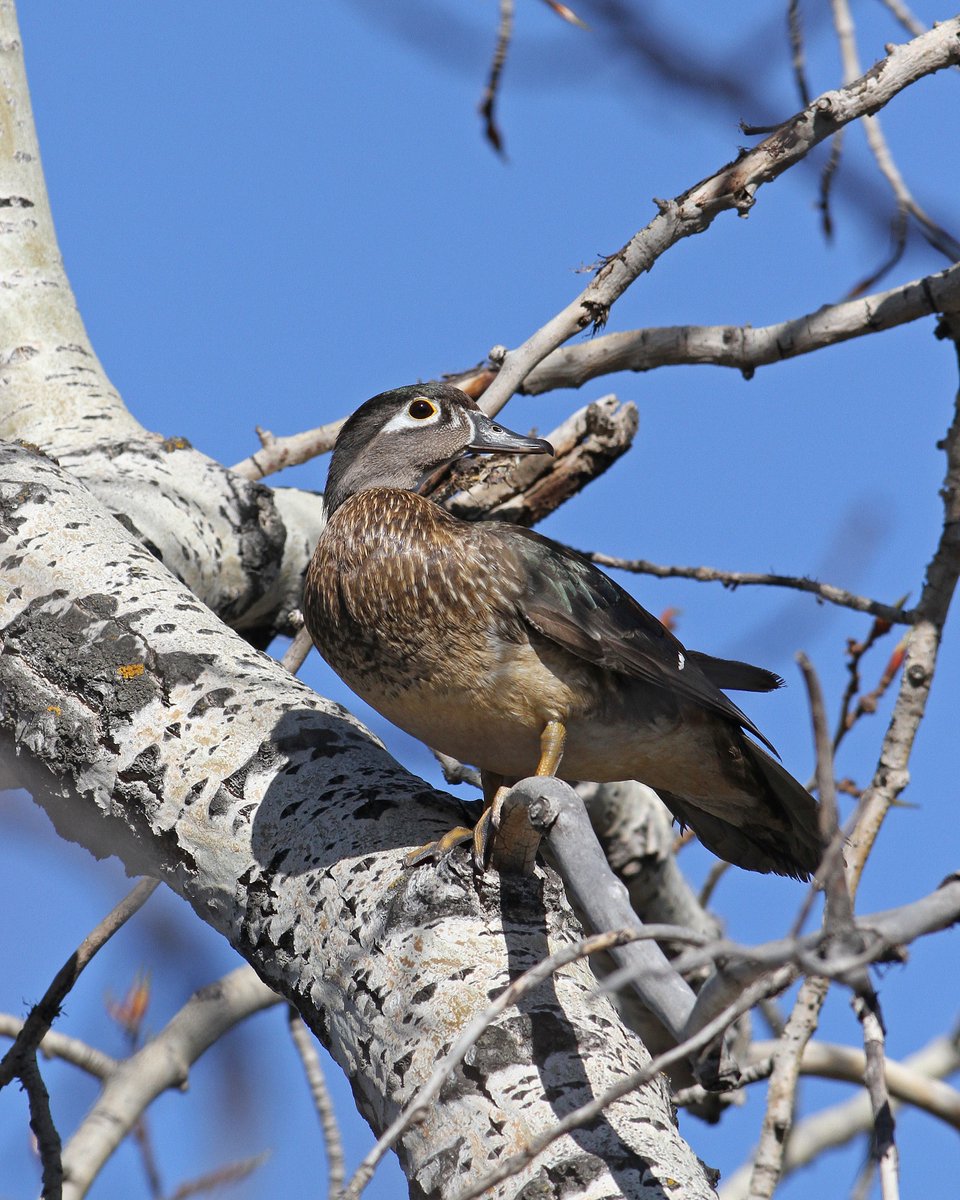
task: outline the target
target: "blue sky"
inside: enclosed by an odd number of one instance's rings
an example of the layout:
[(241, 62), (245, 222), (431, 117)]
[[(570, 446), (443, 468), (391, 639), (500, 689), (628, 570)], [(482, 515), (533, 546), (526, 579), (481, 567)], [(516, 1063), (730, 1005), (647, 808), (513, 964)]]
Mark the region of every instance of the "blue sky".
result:
[[(756, 0), (697, 13), (696, 29), (670, 28), (672, 5), (643, 4), (675, 40), (696, 36), (698, 57), (731, 70), (760, 101), (689, 96), (659, 80), (601, 25), (586, 33), (564, 26), (540, 2), (522, 0), (499, 109), (509, 159), (501, 162), (482, 140), (476, 109), (493, 41), (497, 5), (377, 0), (280, 6), (170, 3), (151, 7), (90, 0), (82, 6), (21, 5), (20, 17), (44, 164), (63, 256), (94, 345), (129, 407), (148, 428), (183, 437), (227, 464), (255, 449), (255, 424), (286, 434), (341, 416), (381, 389), (471, 366), (495, 343), (517, 344), (582, 288), (581, 267), (616, 249), (654, 214), (652, 197), (674, 195), (727, 161), (744, 141), (736, 120), (771, 122), (796, 109), (782, 15)], [(548, 431), (574, 409), (611, 390), (640, 407), (640, 430), (632, 453), (542, 527), (574, 545), (657, 561), (814, 575), (888, 601), (918, 589), (940, 526), (941, 438), (957, 386), (956, 361), (929, 321), (760, 371), (751, 381), (719, 368), (670, 368), (511, 403), (508, 424)], [(762, 191), (748, 219), (723, 214), (705, 235), (679, 244), (614, 308), (609, 329), (681, 323), (770, 323), (834, 302), (886, 255), (889, 200), (865, 153), (861, 132), (851, 130), (835, 214), (838, 237), (827, 245), (816, 224), (816, 170), (800, 167)], [(195, 1069), (189, 1095), (166, 1095), (150, 1114), (168, 1187), (231, 1158), (272, 1146), (271, 1160), (238, 1195), (258, 1197), (321, 1184), (324, 1163), (304, 1087), (278, 1011), (259, 1016)], [(690, 646), (767, 665), (787, 678), (789, 689), (743, 704), (802, 780), (812, 767), (808, 717), (793, 653), (804, 648), (819, 668), (834, 713), (844, 682), (844, 640), (867, 633), (868, 620), (796, 594), (631, 578), (622, 580), (651, 611), (680, 607), (679, 635)], [(20, 1013), (126, 886), (119, 868), (57, 843), (43, 816), (26, 801), (6, 805), (4, 891), (31, 900), (37, 928), (8, 927), (0, 942), (15, 957), (0, 980), (0, 1009)], [(950, 629), (904, 806), (892, 812), (863, 881), (859, 909), (884, 908), (924, 894), (957, 865), (955, 729), (960, 652)], [(68, 1003), (61, 1027), (118, 1054), (122, 1045), (103, 1017), (103, 992), (121, 992), (140, 964), (153, 971), (155, 1029), (197, 988), (235, 965), (237, 957), (169, 895), (158, 895), (92, 966)], [(924, 81), (881, 114), (899, 163), (921, 202), (958, 234), (956, 133), (956, 72)], [(909, 1053), (956, 1019), (942, 964), (956, 950), (949, 934), (915, 947), (908, 969), (888, 969), (879, 981), (894, 1057)], [(803, 895), (798, 885), (730, 871), (716, 894), (733, 936), (756, 941), (783, 933)], [(955, 1135), (921, 1114), (902, 1116), (903, 1173), (913, 1193), (935, 1190), (937, 1168), (957, 1160)], [(750, 1151), (762, 1110), (759, 1090), (716, 1131), (683, 1117), (682, 1128), (703, 1159), (729, 1172)], [(0, 1200), (32, 1194), (37, 1176), (28, 1152), (23, 1098), (0, 1094)], [(351, 698), (313, 655), (303, 677), (357, 710), (408, 768), (435, 779), (430, 756)], [(786, 1199), (847, 1193), (863, 1150), (858, 1146), (784, 1185)], [(866, 783), (890, 708), (887, 703), (847, 739), (838, 770)], [(68, 1134), (94, 1095), (69, 1067), (46, 1068), (62, 1133)], [(813, 91), (838, 83), (838, 56), (825, 20), (807, 13)], [(104, 1198), (146, 1195), (134, 1152), (125, 1146), (92, 1194)], [(879, 5), (857, 9), (865, 65), (901, 36)], [(342, 1078), (335, 1081), (352, 1164), (370, 1143)], [(947, 265), (915, 237), (887, 287)], [(843, 994), (830, 1001), (822, 1036), (856, 1045), (859, 1031)], [(320, 489), (326, 466), (319, 461), (280, 476), (276, 482)], [(844, 1085), (804, 1083), (804, 1108), (850, 1095)], [(394, 1197), (403, 1185), (391, 1164), (370, 1185), (371, 1198)], [(692, 846), (683, 862), (701, 880), (713, 860)], [(868, 687), (880, 673), (893, 642), (866, 661)], [(951, 15), (926, 3), (914, 5), (924, 20)]]

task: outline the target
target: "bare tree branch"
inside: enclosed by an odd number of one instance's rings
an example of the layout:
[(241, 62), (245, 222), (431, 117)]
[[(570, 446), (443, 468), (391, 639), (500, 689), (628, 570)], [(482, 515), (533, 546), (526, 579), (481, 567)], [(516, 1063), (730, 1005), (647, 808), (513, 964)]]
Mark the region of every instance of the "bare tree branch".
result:
[[(59, 1058), (102, 1080), (117, 1067), (117, 1060), (80, 1040), (55, 1031), (48, 1031), (40, 1041), (38, 1048), (45, 1058)], [(15, 1039), (23, 1029), (24, 1021), (9, 1014), (0, 1013), (0, 1035)]]
[(159, 880), (146, 879), (140, 881), (87, 936), (58, 972), (40, 1002), (32, 1008), (13, 1044), (0, 1062), (0, 1089), (19, 1073), (19, 1065), (23, 1056), (32, 1055), (59, 1014), (63, 1002), (86, 966), (98, 951), (142, 906), (159, 885)]
[(61, 1200), (62, 1193), (63, 1171), (61, 1156), (61, 1142), (50, 1111), (49, 1096), (36, 1061), (36, 1048), (31, 1046), (22, 1052), (18, 1074), (28, 1097), (30, 1116), (30, 1126), (35, 1136), (42, 1166), (42, 1200)]
[(722, 211), (746, 212), (754, 204), (756, 191), (804, 158), (811, 148), (853, 120), (878, 110), (917, 79), (960, 61), (960, 18), (954, 18), (907, 44), (895, 48), (856, 82), (821, 95), (758, 145), (672, 201), (658, 201), (659, 214), (605, 263), (591, 283), (567, 306), (498, 363), (500, 371), (484, 397), (483, 406), (488, 413), (497, 413), (538, 363), (570, 337), (588, 327), (602, 328), (616, 299), (671, 246), (684, 237), (703, 232)]
[(919, 20), (902, 0), (881, 0), (882, 4), (886, 7), (905, 30), (914, 36), (918, 36), (927, 30), (928, 26)]
[(598, 935), (609, 929), (630, 929), (635, 938), (610, 946), (610, 953), (620, 967), (619, 977), (629, 981), (637, 990), (641, 1002), (678, 1041), (694, 1032), (689, 1023), (697, 997), (654, 942), (644, 937), (645, 929), (632, 907), (625, 887), (614, 875), (593, 830), (581, 796), (569, 785), (554, 777), (523, 779), (509, 791), (501, 809), (501, 825), (508, 823), (513, 813), (522, 813), (537, 842), (545, 837), (551, 858), (564, 882), (566, 894), (582, 915), (588, 928)]
[[(676, 968), (684, 973), (715, 960), (720, 961), (719, 978), (709, 980), (714, 997), (707, 998), (705, 987), (698, 997), (698, 1004), (712, 1016), (729, 1005), (745, 987), (766, 973), (787, 966), (846, 982), (851, 973), (867, 963), (903, 960), (903, 948), (920, 937), (951, 927), (960, 921), (960, 874), (949, 877), (934, 892), (897, 908), (858, 917), (854, 926), (866, 945), (862, 951), (851, 955), (847, 948), (834, 946), (832, 935), (823, 930), (801, 937), (789, 937), (749, 946), (722, 938), (714, 938), (681, 926), (650, 924), (637, 931), (638, 937), (669, 941), (690, 946), (676, 961)], [(631, 968), (605, 978), (600, 990), (614, 990), (629, 981)]]
[[(861, 802), (856, 825), (849, 842), (847, 871), (853, 893), (856, 889), (868, 855), (886, 814), (909, 781), (908, 765), (911, 752), (925, 709), (936, 665), (943, 628), (960, 573), (960, 397), (958, 393), (952, 423), (942, 444), (947, 456), (946, 478), (941, 492), (944, 506), (944, 526), (914, 613), (914, 624), (909, 636), (899, 690), (874, 777)], [(959, 320), (954, 327), (956, 337), (960, 339)]]
[(579, 784), (576, 789), (583, 798), (591, 823), (603, 850), (604, 857), (627, 888), (631, 906), (644, 922), (680, 925), (714, 938), (720, 934), (720, 922), (706, 910), (679, 869), (673, 852), (674, 832), (672, 815), (653, 790), (635, 780), (611, 784)]
[[(855, 986), (860, 969), (869, 963), (902, 959), (902, 948), (918, 938), (949, 927), (960, 921), (960, 874), (950, 876), (931, 893), (898, 908), (858, 917), (854, 922), (852, 939), (838, 941), (831, 930), (825, 928), (803, 937), (791, 936), (750, 947), (721, 938), (710, 938), (694, 930), (671, 926), (644, 926), (642, 935), (692, 946), (674, 961), (675, 969), (683, 975), (708, 963), (716, 963), (716, 970), (698, 994), (695, 1008), (688, 1021), (688, 1028), (695, 1028), (731, 1003), (745, 987), (773, 969), (788, 965), (812, 975), (821, 975)], [(606, 990), (617, 988), (631, 979), (632, 967), (610, 975), (601, 986)]]
[[(937, 1038), (899, 1064), (889, 1059), (884, 1066), (892, 1093), (946, 1121), (956, 1112), (956, 1092), (938, 1081), (960, 1069), (960, 1053), (955, 1036)], [(783, 1177), (817, 1159), (827, 1150), (841, 1146), (872, 1129), (873, 1117), (869, 1096), (862, 1091), (851, 1099), (798, 1121), (791, 1130), (783, 1165)], [(865, 1057), (862, 1051), (847, 1047), (810, 1042), (801, 1065), (801, 1072), (862, 1083)], [(746, 1164), (733, 1172), (720, 1188), (720, 1200), (747, 1200), (750, 1169)], [(756, 1043), (752, 1053), (759, 1059), (773, 1051), (772, 1043)], [(942, 1086), (947, 1094), (937, 1094)]]
[(251, 967), (243, 966), (195, 993), (159, 1033), (134, 1054), (119, 1063), (105, 1080), (100, 1094), (64, 1149), (64, 1200), (81, 1200), (111, 1155), (142, 1117), (152, 1101), (165, 1090), (186, 1085), (191, 1065), (228, 1030), (255, 1013), (280, 1002), (280, 997), (257, 978)]
[[(891, 1097), (922, 1110), (960, 1131), (960, 1092), (932, 1075), (925, 1065), (928, 1060), (917, 1057), (902, 1061), (884, 1059), (883, 1069)], [(849, 1046), (812, 1040), (806, 1045), (800, 1064), (800, 1074), (863, 1085), (866, 1068), (866, 1052)], [(750, 1045), (740, 1087), (769, 1078), (773, 1065), (773, 1055), (778, 1042), (754, 1041)], [(945, 1076), (960, 1069), (960, 1060), (955, 1043), (947, 1038), (939, 1038), (929, 1048), (931, 1069), (935, 1067), (937, 1075)], [(695, 1085), (675, 1094), (674, 1102), (680, 1104), (700, 1101), (709, 1095), (701, 1085)], [(799, 1125), (795, 1125), (789, 1141), (784, 1169), (785, 1173), (791, 1169), (796, 1136), (802, 1136)], [(868, 1106), (865, 1120), (857, 1125), (857, 1132), (868, 1132), (873, 1121), (873, 1115)]]
[(342, 1138), (330, 1094), (312, 1032), (305, 1024), (296, 1008), (288, 1006), (288, 1026), (292, 1040), (303, 1065), (305, 1074), (322, 1130), (327, 1162), (327, 1183), (329, 1196), (334, 1197), (342, 1187), (345, 1175), (345, 1169)]
[[(887, 1058), (884, 1062), (884, 1073), (892, 1096), (927, 1112), (960, 1131), (960, 1091), (934, 1078), (912, 1058), (900, 1062)], [(812, 1040), (806, 1047), (801, 1063), (801, 1074), (863, 1084), (866, 1068), (866, 1056), (862, 1049)], [(938, 1048), (936, 1061), (944, 1076), (960, 1069), (960, 1056), (952, 1039), (940, 1038), (930, 1045)], [(751, 1045), (748, 1060), (751, 1065), (760, 1063), (772, 1054), (776, 1043), (755, 1042)], [(952, 1047), (952, 1054), (944, 1058), (941, 1051)]]
[[(907, 765), (926, 702), (935, 667), (942, 629), (960, 572), (960, 396), (953, 421), (943, 444), (947, 454), (947, 475), (943, 492), (945, 513), (943, 531), (917, 605), (915, 623), (909, 639), (904, 673), (874, 781), (862, 799), (850, 845), (847, 873), (851, 896), (855, 893), (867, 857), (888, 809), (908, 782)], [(770, 1102), (750, 1185), (750, 1199), (770, 1196), (782, 1169), (783, 1142), (790, 1126), (799, 1058), (794, 1056), (772, 1077)], [(828, 985), (813, 978), (805, 982), (792, 1015), (798, 1031), (797, 1044), (804, 1044), (813, 1030)], [(886, 1166), (887, 1186), (892, 1188), (893, 1170), (889, 1158)]]
[(281, 659), (281, 665), (292, 674), (296, 675), (312, 648), (313, 644), (309, 634), (302, 622), (302, 617), (298, 609), (297, 614), (299, 627), (290, 645)]
[[(960, 243), (930, 218), (913, 197), (894, 160), (878, 117), (871, 113), (863, 117), (864, 133), (879, 170), (891, 188), (897, 204), (898, 218), (896, 222), (895, 250), (889, 265), (899, 258), (906, 241), (907, 218), (911, 217), (916, 221), (929, 244), (951, 261), (960, 260)], [(857, 49), (854, 24), (848, 0), (830, 0), (843, 65), (844, 83), (848, 85), (863, 73)], [(860, 287), (872, 286), (880, 275), (878, 271)]]
[(710, 364), (738, 369), (748, 377), (759, 367), (787, 360), (856, 338), (867, 336), (939, 313), (960, 310), (960, 262), (942, 271), (881, 292), (822, 307), (814, 312), (766, 326), (680, 326), (644, 329), (607, 334), (553, 351), (527, 375), (520, 390), (531, 395), (559, 388), (577, 388), (594, 378), (621, 370), (641, 372), (671, 365)]
[(783, 1153), (794, 1117), (796, 1085), (803, 1053), (816, 1028), (829, 985), (825, 978), (814, 976), (804, 980), (782, 1036), (772, 1054), (773, 1063), (760, 1139), (753, 1163), (748, 1192), (750, 1200), (768, 1200), (777, 1186), (783, 1169)]
[(230, 470), (248, 479), (259, 480), (288, 467), (299, 465), (331, 450), (346, 419), (346, 417), (293, 435), (278, 437), (258, 427), (256, 431), (261, 442), (261, 450), (233, 465)]
[(789, 983), (792, 973), (785, 969), (764, 980), (753, 984), (743, 993), (738, 1002), (723, 1010), (716, 1018), (678, 1046), (655, 1057), (648, 1066), (628, 1075), (599, 1096), (564, 1116), (553, 1128), (534, 1138), (520, 1151), (504, 1161), (496, 1169), (457, 1196), (456, 1200), (473, 1200), (503, 1180), (514, 1175), (564, 1134), (584, 1125), (635, 1089), (643, 1086), (658, 1073), (664, 1071), (674, 1063), (702, 1049), (723, 1033), (726, 1028), (747, 1011), (764, 996), (775, 994)]
[(462, 519), (473, 520), (483, 517), (533, 526), (604, 472), (630, 448), (639, 424), (637, 409), (632, 403), (622, 404), (610, 394), (573, 413), (546, 436), (554, 448), (554, 456), (528, 455), (511, 460), (483, 457), (460, 460), (429, 494), (431, 498)]
[(874, 1121), (871, 1157), (876, 1162), (880, 1176), (882, 1200), (899, 1200), (899, 1159), (894, 1137), (895, 1124), (884, 1071), (885, 1057), (885, 1035), (879, 1008), (875, 995), (868, 997), (862, 994), (854, 998), (854, 1008), (863, 1030), (865, 1057), (864, 1079), (870, 1098)]
[[(854, 923), (852, 902), (847, 887), (842, 855), (843, 842), (839, 825), (836, 784), (834, 776), (833, 748), (828, 729), (825, 705), (819, 679), (809, 659), (801, 652), (796, 656), (808, 690), (816, 755), (815, 779), (820, 802), (818, 813), (822, 843), (827, 847), (817, 873), (817, 881), (825, 893), (824, 930), (834, 939), (851, 939), (851, 949), (860, 948), (857, 940), (851, 937)], [(803, 907), (802, 914), (795, 923), (794, 930), (799, 930), (805, 922), (807, 906)], [(812, 900), (813, 889), (808, 894)]]

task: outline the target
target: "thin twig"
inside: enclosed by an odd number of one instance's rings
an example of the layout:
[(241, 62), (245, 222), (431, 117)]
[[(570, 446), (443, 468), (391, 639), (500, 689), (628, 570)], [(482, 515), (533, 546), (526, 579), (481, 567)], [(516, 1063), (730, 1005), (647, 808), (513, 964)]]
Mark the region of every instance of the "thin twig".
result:
[(328, 1169), (328, 1194), (333, 1197), (343, 1185), (345, 1170), (342, 1139), (338, 1122), (313, 1035), (296, 1009), (291, 1005), (287, 1008), (288, 1026), (292, 1041), (301, 1061), (322, 1130)]
[(873, 690), (860, 696), (855, 709), (847, 718), (849, 728), (864, 715), (875, 713), (880, 700), (889, 688), (899, 672), (905, 655), (909, 635), (905, 635), (899, 642), (890, 656), (877, 684)]
[(544, 0), (548, 7), (562, 19), (569, 23), (584, 29), (588, 28), (587, 24), (570, 8), (559, 0)]
[(313, 644), (311, 637), (304, 625), (298, 631), (281, 659), (281, 665), (292, 674), (296, 675), (312, 648)]
[[(58, 1058), (75, 1066), (97, 1078), (104, 1079), (116, 1068), (118, 1060), (78, 1039), (53, 1031), (48, 1031), (41, 1040), (38, 1048), (40, 1053), (47, 1059)], [(23, 1029), (24, 1021), (9, 1014), (0, 1013), (0, 1035), (15, 1039)]]
[(929, 27), (918, 19), (907, 6), (899, 0), (881, 0), (881, 2), (901, 25), (914, 36), (919, 36)]
[(828, 241), (832, 239), (834, 231), (831, 203), (832, 192), (842, 159), (845, 136), (845, 129), (840, 129), (831, 140), (830, 153), (820, 175), (817, 206), (821, 214), (821, 222), (824, 235)]
[(906, 253), (909, 226), (908, 215), (905, 208), (898, 206), (890, 222), (890, 234), (891, 248), (886, 258), (866, 276), (850, 287), (847, 294), (850, 299), (856, 298), (875, 285), (893, 269)]
[(772, 1055), (773, 1063), (764, 1118), (751, 1172), (749, 1191), (750, 1200), (767, 1200), (772, 1196), (781, 1175), (788, 1131), (793, 1121), (797, 1080), (804, 1051), (816, 1028), (829, 985), (824, 977), (811, 976), (804, 980), (784, 1031)]
[(160, 1168), (149, 1127), (146, 1112), (134, 1122), (131, 1130), (133, 1139), (138, 1149), (146, 1177), (148, 1192), (152, 1200), (163, 1200), (164, 1191)]
[(498, 154), (505, 156), (502, 134), (496, 120), (495, 111), (500, 83), (512, 35), (514, 11), (514, 0), (499, 0), (499, 18), (496, 42), (488, 74), (487, 82), (478, 109), (484, 121), (484, 133), (487, 140)]
[(257, 429), (262, 445), (259, 451), (233, 465), (230, 469), (248, 479), (258, 480), (285, 468), (301, 464), (332, 450), (340, 430), (345, 422), (345, 418), (289, 436), (277, 437), (267, 431)]
[(22, 1056), (18, 1073), (28, 1097), (30, 1116), (30, 1126), (35, 1136), (42, 1166), (42, 1200), (60, 1200), (62, 1193), (63, 1174), (61, 1141), (50, 1112), (49, 1095), (37, 1065), (35, 1047), (30, 1047)]
[(848, 679), (841, 700), (840, 709), (832, 745), (835, 754), (843, 738), (852, 726), (855, 719), (851, 714), (852, 704), (860, 689), (860, 664), (866, 654), (880, 638), (886, 635), (892, 627), (890, 623), (880, 619), (875, 619), (866, 637), (859, 641), (854, 638), (848, 638), (846, 646)]
[(720, 582), (726, 587), (734, 589), (741, 586), (771, 586), (800, 590), (816, 596), (823, 601), (876, 616), (895, 624), (911, 624), (915, 618), (915, 612), (857, 595), (844, 589), (808, 578), (768, 573), (754, 573), (726, 571), (704, 566), (689, 567), (657, 564), (647, 560), (619, 558), (598, 552), (575, 551), (599, 565), (633, 573), (650, 575), (659, 578), (681, 578), (704, 582)]
[[(900, 259), (906, 245), (908, 216), (915, 220), (929, 244), (953, 263), (960, 258), (960, 243), (938, 224), (920, 207), (907, 186), (893, 158), (878, 117), (872, 113), (863, 117), (864, 133), (878, 168), (890, 187), (897, 204), (897, 214), (893, 221), (894, 250), (886, 264), (854, 289), (854, 293), (871, 286)], [(843, 67), (844, 83), (849, 84), (863, 74), (856, 43), (855, 28), (848, 0), (830, 0)]]
[[(824, 889), (826, 902), (824, 928), (827, 935), (836, 939), (849, 937), (853, 931), (853, 908), (844, 870), (833, 762), (833, 753), (822, 690), (818, 677), (808, 657), (801, 652), (796, 655), (808, 692), (816, 755), (816, 781), (820, 804), (818, 811), (821, 842), (826, 849), (817, 872), (818, 883)], [(850, 947), (860, 949), (859, 939), (854, 939), (857, 945)]]
[(98, 951), (142, 906), (159, 885), (159, 880), (144, 879), (91, 931), (59, 971), (39, 1003), (33, 1007), (15, 1041), (0, 1062), (0, 1089), (18, 1074), (20, 1057), (35, 1051), (45, 1034), (59, 1014), (62, 1003), (85, 967)]
[(870, 1097), (874, 1120), (874, 1137), (872, 1151), (880, 1176), (882, 1200), (899, 1200), (899, 1161), (894, 1137), (895, 1125), (884, 1071), (885, 1057), (885, 1040), (883, 1024), (876, 995), (868, 996), (860, 995), (854, 998), (854, 1009), (863, 1028), (865, 1059), (864, 1080)]
[(239, 1182), (246, 1178), (266, 1162), (270, 1156), (269, 1150), (256, 1155), (230, 1163), (179, 1185), (170, 1196), (168, 1200), (186, 1200), (190, 1197), (213, 1191), (230, 1184)]
[[(737, 1091), (769, 1078), (773, 1065), (772, 1053), (758, 1060), (751, 1066), (742, 1068), (740, 1078), (737, 1085)], [(671, 1097), (672, 1103), (678, 1107), (701, 1104), (710, 1098), (711, 1092), (700, 1084), (695, 1084), (675, 1091)]]
[(732, 865), (722, 860), (718, 860), (710, 869), (698, 895), (698, 901), (702, 907), (707, 908), (712, 898), (715, 889), (720, 880), (727, 872)]
[(802, 22), (799, 0), (789, 0), (788, 9), (788, 29), (793, 72), (802, 108), (810, 104), (810, 93), (806, 75), (805, 56)]
[(782, 1034), (787, 1021), (775, 999), (768, 999), (758, 1006), (758, 1010), (773, 1036), (778, 1039)]

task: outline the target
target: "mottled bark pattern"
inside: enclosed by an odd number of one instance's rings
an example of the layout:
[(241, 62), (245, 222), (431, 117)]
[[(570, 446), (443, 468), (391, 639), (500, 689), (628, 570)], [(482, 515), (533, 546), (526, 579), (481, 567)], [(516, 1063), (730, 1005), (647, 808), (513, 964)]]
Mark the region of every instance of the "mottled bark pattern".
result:
[[(32, 789), (63, 833), (101, 854), (119, 853), (131, 871), (158, 874), (243, 953), (265, 980), (293, 1000), (351, 1077), (359, 1106), (378, 1131), (414, 1093), (467, 1020), (517, 973), (579, 933), (553, 875), (503, 883), (493, 874), (478, 882), (465, 862), (410, 871), (403, 867), (404, 850), (443, 832), (455, 818), (457, 806), (396, 766), (350, 714), (320, 698), (223, 626), (69, 476), (35, 450), (9, 445), (0, 452), (0, 756)], [(591, 999), (592, 975), (581, 963), (567, 968), (493, 1025), (420, 1125), (409, 1131), (398, 1148), (415, 1196), (450, 1197), (529, 1137), (645, 1061), (646, 1052), (606, 1003)], [(706, 1197), (712, 1192), (703, 1168), (678, 1135), (665, 1091), (658, 1083), (618, 1103), (601, 1120), (555, 1145), (526, 1171), (497, 1190), (499, 1196)]]

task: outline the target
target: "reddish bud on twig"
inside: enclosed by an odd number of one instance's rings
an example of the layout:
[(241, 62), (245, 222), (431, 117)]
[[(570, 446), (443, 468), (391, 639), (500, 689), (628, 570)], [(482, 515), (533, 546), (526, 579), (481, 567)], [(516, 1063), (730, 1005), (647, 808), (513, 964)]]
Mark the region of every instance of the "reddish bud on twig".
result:
[(108, 994), (105, 1000), (105, 1005), (111, 1018), (117, 1022), (131, 1040), (136, 1041), (139, 1037), (140, 1031), (151, 999), (151, 987), (149, 971), (139, 970), (123, 998), (117, 1001)]

